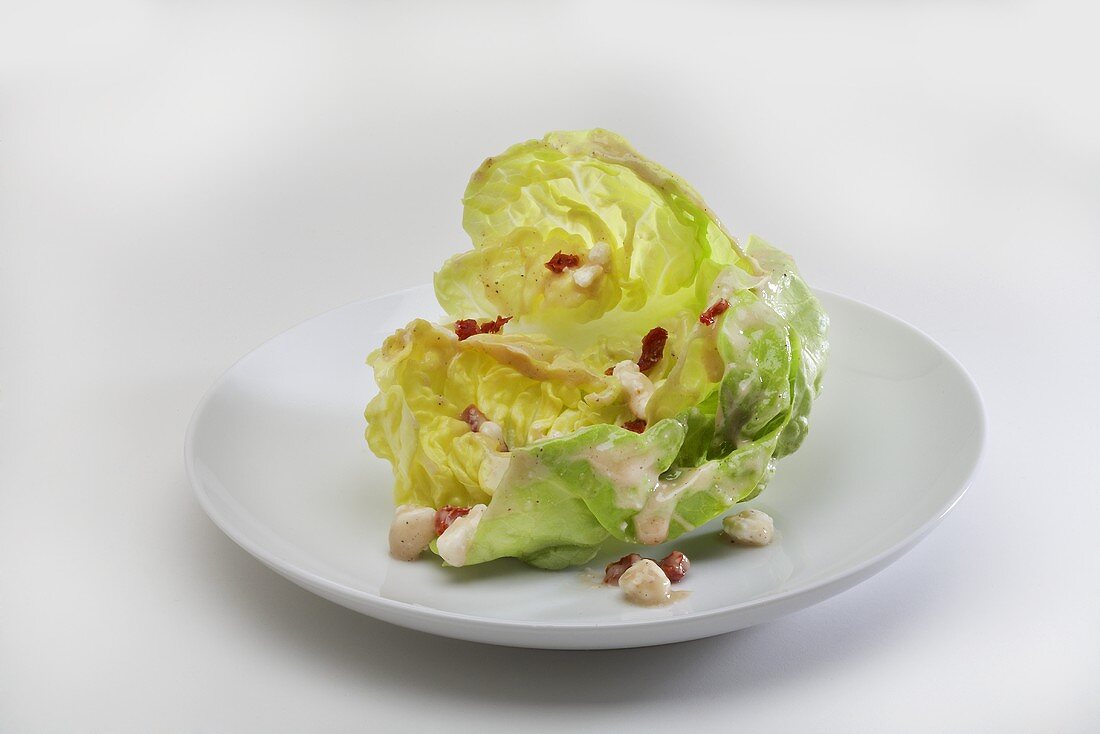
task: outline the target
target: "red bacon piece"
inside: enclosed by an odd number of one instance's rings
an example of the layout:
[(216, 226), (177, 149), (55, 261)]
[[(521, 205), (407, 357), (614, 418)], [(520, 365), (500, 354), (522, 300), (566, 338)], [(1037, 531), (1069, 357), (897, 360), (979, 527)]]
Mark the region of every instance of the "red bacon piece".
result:
[(729, 300), (722, 298), (712, 305), (699, 316), (700, 323), (709, 326), (714, 324), (717, 317), (726, 311), (730, 306)]
[(580, 262), (580, 257), (575, 254), (570, 254), (559, 251), (547, 262), (545, 263), (545, 267), (555, 273), (562, 273), (565, 269), (577, 267)]
[(494, 334), (499, 333), (504, 325), (512, 319), (512, 317), (503, 317), (498, 315), (496, 319), (486, 322), (480, 326), (479, 333), (486, 334)]
[(478, 333), (479, 329), (476, 319), (462, 319), (455, 322), (454, 327), (454, 332), (460, 341), (464, 340)]
[(510, 321), (512, 317), (499, 316), (495, 319), (491, 320), (479, 325), (475, 319), (463, 319), (459, 320), (454, 323), (454, 331), (460, 341), (464, 340), (476, 334), (499, 333), (504, 325)]
[(663, 356), (664, 349), (668, 338), (668, 331), (661, 327), (655, 327), (646, 334), (642, 341), (642, 351), (637, 364), (641, 373), (646, 373), (660, 362)]
[(472, 508), (447, 505), (438, 509), (435, 515), (434, 522), (434, 528), (437, 536), (442, 534), (459, 517), (466, 516)]
[(686, 555), (679, 551), (673, 551), (657, 563), (672, 583), (677, 583), (685, 576), (688, 571), (690, 566), (690, 562)]
[(646, 420), (641, 418), (636, 418), (624, 423), (622, 427), (630, 431), (640, 434), (644, 432), (647, 426)]

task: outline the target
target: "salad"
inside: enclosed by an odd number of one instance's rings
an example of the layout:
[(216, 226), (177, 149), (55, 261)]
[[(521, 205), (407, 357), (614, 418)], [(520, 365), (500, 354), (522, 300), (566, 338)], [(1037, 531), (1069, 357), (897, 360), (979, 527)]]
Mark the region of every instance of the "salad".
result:
[(828, 318), (789, 256), (754, 235), (739, 246), (693, 188), (610, 131), (553, 132), (487, 159), (471, 177), (464, 196), (463, 225), (474, 247), (449, 259), (434, 276), (435, 293), (447, 317), (441, 324), (417, 318), (388, 338), (368, 358), (380, 390), (365, 410), (369, 447), (393, 465), (396, 512), (390, 539), (393, 556), (410, 560), (429, 549), (450, 566), (466, 566), (509, 556), (546, 570), (587, 563), (610, 537), (642, 546), (673, 540), (762, 492), (781, 458), (797, 450), (807, 433), (811, 405), (819, 392), (828, 354)]

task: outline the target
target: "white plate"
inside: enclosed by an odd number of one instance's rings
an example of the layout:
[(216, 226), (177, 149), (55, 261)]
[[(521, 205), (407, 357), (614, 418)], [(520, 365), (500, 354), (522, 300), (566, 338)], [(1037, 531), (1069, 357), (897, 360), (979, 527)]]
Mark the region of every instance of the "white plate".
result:
[[(338, 308), (291, 329), (249, 354), (222, 376), (200, 403), (189, 427), (185, 451), (187, 470), (202, 506), (219, 527), (246, 550), (290, 580), (334, 602), (388, 622), (449, 637), (515, 646), (558, 648), (620, 648), (668, 643), (733, 631), (811, 605), (848, 588), (888, 566), (924, 537), (961, 497), (978, 465), (984, 438), (984, 418), (978, 391), (960, 364), (915, 328), (865, 305), (828, 293), (820, 294), (831, 319), (832, 353), (822, 396), (814, 406), (809, 437), (797, 453), (781, 461), (773, 482), (751, 505), (775, 517), (777, 539), (766, 548), (734, 547), (717, 539), (716, 522), (646, 555), (661, 556), (675, 545), (693, 560), (689, 576), (679, 585), (692, 593), (668, 607), (644, 608), (627, 605), (616, 588), (594, 585), (577, 570), (541, 572), (510, 559), (468, 568), (445, 570), (429, 556), (415, 564), (391, 560), (386, 551), (392, 477), (389, 465), (371, 454), (364, 441), (363, 408), (376, 389), (363, 357), (387, 335), (416, 316), (430, 317), (440, 312), (429, 287), (422, 287)], [(596, 569), (622, 554), (621, 547), (609, 548), (590, 565)]]

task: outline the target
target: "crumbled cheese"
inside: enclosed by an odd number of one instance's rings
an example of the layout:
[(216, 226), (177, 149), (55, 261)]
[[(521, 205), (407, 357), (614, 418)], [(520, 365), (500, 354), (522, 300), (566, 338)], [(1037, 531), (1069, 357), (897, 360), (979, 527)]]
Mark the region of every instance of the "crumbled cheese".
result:
[(581, 288), (589, 288), (601, 276), (606, 272), (610, 263), (611, 247), (605, 242), (598, 242), (589, 251), (586, 258), (587, 264), (572, 270), (571, 276), (575, 284)]
[(415, 560), (428, 546), (435, 534), (434, 527), (434, 519), (436, 511), (432, 508), (403, 504), (396, 508), (389, 534), (390, 555), (397, 559), (407, 561)]
[(769, 544), (774, 536), (774, 523), (772, 518), (767, 514), (759, 510), (749, 509), (732, 516), (726, 517), (723, 521), (723, 531), (733, 542), (750, 545), (761, 546)]
[(601, 266), (592, 264), (582, 266), (571, 271), (572, 278), (577, 285), (582, 288), (589, 288), (604, 271)]
[(605, 268), (610, 263), (611, 249), (607, 242), (598, 242), (592, 247), (587, 256), (588, 262)]
[(628, 600), (634, 603), (644, 605), (653, 605), (667, 602), (671, 597), (671, 583), (662, 569), (653, 560), (643, 559), (630, 566), (619, 578), (619, 585)]

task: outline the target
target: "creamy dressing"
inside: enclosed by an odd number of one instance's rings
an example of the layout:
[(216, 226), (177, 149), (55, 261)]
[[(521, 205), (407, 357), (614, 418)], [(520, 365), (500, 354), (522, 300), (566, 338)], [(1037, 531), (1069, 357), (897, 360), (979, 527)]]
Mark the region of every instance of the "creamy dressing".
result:
[(629, 360), (624, 360), (615, 365), (613, 369), (613, 376), (619, 380), (628, 399), (628, 404), (633, 414), (638, 418), (645, 419), (645, 409), (655, 389), (651, 380), (641, 372), (637, 364)]
[(390, 555), (398, 560), (409, 561), (416, 560), (428, 546), (434, 535), (434, 520), (436, 512), (433, 508), (404, 504), (396, 508), (389, 534)]
[(737, 396), (738, 402), (743, 402), (756, 385), (759, 380), (759, 376), (755, 370), (742, 380), (738, 384)]
[(551, 479), (553, 475), (537, 457), (527, 452), (507, 454), (508, 459), (505, 473), (500, 478), (494, 490), (499, 486), (514, 486), (519, 483), (534, 483)]
[[(751, 342), (759, 339), (765, 330), (778, 324), (780, 317), (768, 304), (762, 301), (752, 301), (738, 306), (730, 313), (737, 330), (727, 329), (726, 333), (733, 347), (739, 351), (746, 351), (751, 347)], [(746, 354), (747, 358), (752, 359), (751, 354)]]
[(755, 300), (737, 308), (737, 319), (742, 330), (749, 331), (764, 329), (776, 324), (780, 317), (767, 303), (761, 300)]
[(583, 450), (579, 455), (589, 462), (593, 472), (607, 480), (614, 489), (616, 506), (624, 509), (639, 510), (645, 505), (647, 493), (657, 484), (657, 471), (656, 467), (659, 456), (655, 451), (641, 453), (616, 446), (609, 441), (595, 447)]
[(741, 330), (735, 331), (727, 331), (726, 335), (733, 349), (738, 352), (745, 352), (747, 356), (751, 356), (746, 352), (751, 346), (751, 341)]
[(477, 504), (472, 507), (467, 515), (456, 518), (451, 524), (438, 538), (436, 547), (441, 558), (451, 566), (460, 567), (465, 565), (468, 550), (481, 519), (486, 509), (486, 504)]
[[(677, 502), (682, 498), (702, 489), (709, 488), (713, 482), (717, 467), (716, 463), (709, 463), (697, 468), (686, 470), (674, 479), (660, 479), (655, 489), (649, 493), (642, 508), (634, 518), (634, 531), (638, 542), (648, 545), (663, 543), (667, 538)], [(677, 519), (687, 530), (691, 526), (681, 518)]]

